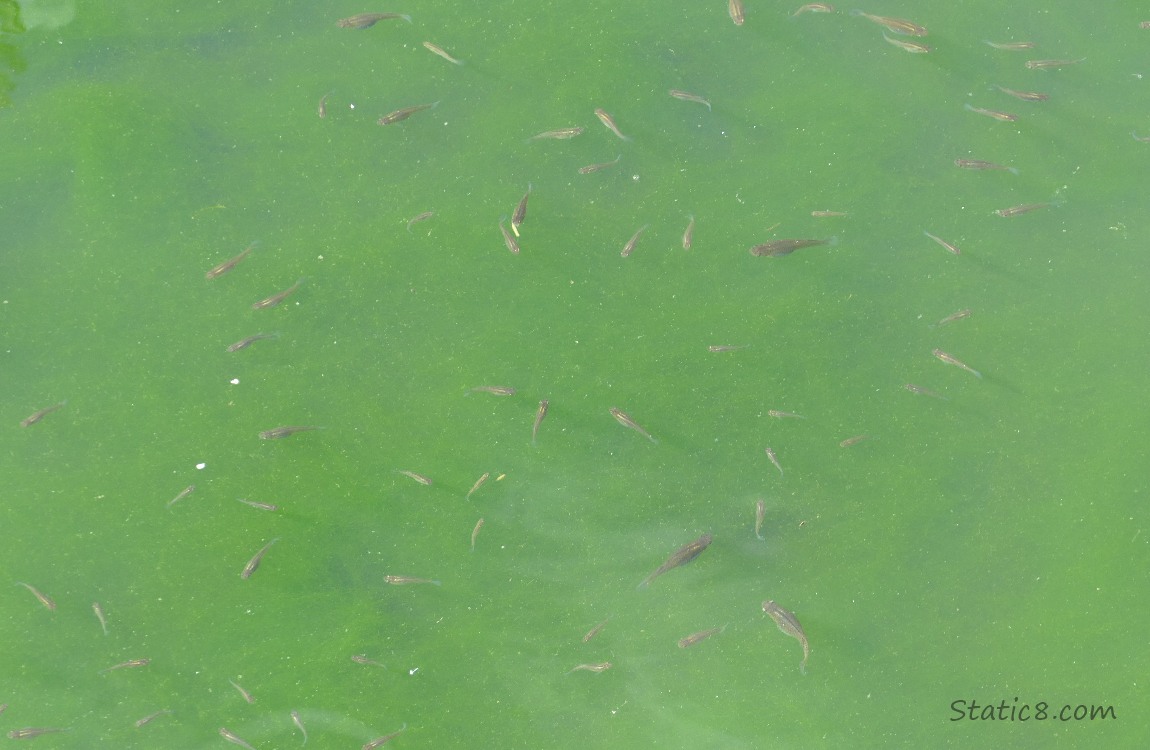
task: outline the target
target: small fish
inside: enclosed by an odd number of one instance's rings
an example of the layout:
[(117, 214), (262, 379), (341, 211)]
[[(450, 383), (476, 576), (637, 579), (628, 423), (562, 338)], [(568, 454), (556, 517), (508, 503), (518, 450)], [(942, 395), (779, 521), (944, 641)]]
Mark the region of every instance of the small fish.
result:
[(415, 481), (420, 484), (427, 486), (430, 486), (434, 483), (432, 479), (424, 475), (407, 470), (397, 470), (398, 474), (405, 476)]
[(271, 504), (240, 498), (237, 501), (258, 509), (266, 511), (274, 512), (278, 510), (278, 506)]
[(911, 53), (917, 53), (922, 54), (931, 52), (931, 47), (923, 44), (905, 41), (888, 37), (884, 31), (883, 38), (889, 43)]
[(316, 426), (283, 426), (259, 432), (259, 438), (266, 440), (279, 439), (285, 438), (300, 432), (320, 430), (325, 428)]
[(476, 547), (476, 542), (479, 532), (483, 527), (485, 522), (483, 518), (480, 518), (474, 526), (471, 536), (471, 551), (474, 552)]
[(362, 653), (358, 655), (352, 655), (351, 660), (356, 663), (367, 666), (372, 666), (380, 668), (386, 668), (386, 666), (382, 663), (372, 659)]
[(589, 174), (604, 170), (618, 164), (621, 159), (621, 153), (615, 160), (608, 162), (587, 165), (578, 169), (578, 174)]
[(768, 614), (782, 632), (797, 639), (803, 647), (803, 659), (800, 665), (801, 674), (806, 674), (806, 665), (809, 655), (809, 643), (802, 627), (793, 613), (777, 605), (773, 600), (763, 602), (762, 607), (764, 612)]
[(99, 671), (99, 674), (105, 674), (117, 670), (128, 668), (136, 668), (146, 666), (150, 664), (150, 658), (141, 658), (139, 659), (133, 659), (112, 666)]
[(548, 131), (540, 133), (527, 139), (528, 142), (538, 140), (562, 140), (574, 138), (584, 132), (584, 128), (580, 126), (571, 127)]
[(507, 248), (513, 255), (520, 255), (520, 247), (515, 238), (505, 228), (501, 219), (499, 223), (499, 227)]
[(1075, 64), (1082, 62), (1085, 58), (1081, 58), (1076, 60), (1031, 60), (1026, 62), (1027, 69), (1050, 69), (1062, 67)]
[(608, 618), (597, 624), (582, 637), (582, 642), (587, 643), (602, 631), (610, 619)]
[(17, 582), (16, 585), (22, 586), (32, 593), (39, 602), (46, 608), (51, 611), (56, 611), (56, 604), (53, 599), (44, 594), (36, 588), (24, 582)]
[(247, 703), (254, 704), (255, 700), (251, 694), (241, 686), (234, 681), (229, 679), (229, 683), (236, 689)]
[(407, 724), (405, 722), (400, 729), (387, 735), (374, 739), (362, 746), (362, 750), (375, 750), (393, 739), (403, 732), (407, 728)]
[(678, 648), (688, 648), (725, 630), (723, 626), (714, 628), (694, 633), (683, 638), (678, 641)]
[(414, 577), (395, 575), (387, 575), (384, 580), (388, 583), (394, 585), (425, 584), (432, 584), (437, 586), (441, 586), (441, 581)]
[(278, 334), (261, 334), (249, 336), (228, 346), (225, 351), (230, 353), (245, 349), (257, 341), (277, 338)]
[(296, 710), (291, 710), (290, 716), (295, 726), (300, 730), (303, 735), (303, 741), (300, 745), (306, 745), (308, 738), (308, 733), (301, 720), (299, 712)]
[(267, 309), (278, 305), (287, 297), (299, 289), (305, 279), (301, 278), (297, 282), (287, 289), (257, 302), (252, 304), (251, 308), (254, 310)]
[(512, 216), (511, 223), (512, 230), (517, 238), (519, 235), (518, 227), (524, 223), (528, 206), (528, 201), (533, 188), (530, 182), (525, 193), (519, 202)]
[(598, 108), (593, 111), (596, 116), (603, 124), (606, 127), (619, 138), (626, 141), (632, 140), (630, 138), (622, 134), (611, 115), (601, 108)]
[(378, 124), (384, 126), (399, 122), (407, 119), (416, 113), (436, 107), (439, 101), (433, 103), (410, 106), (402, 109), (396, 110), (385, 115), (378, 120)]
[(341, 28), (360, 29), (365, 29), (370, 27), (382, 20), (397, 19), (402, 19), (411, 24), (411, 18), (409, 15), (393, 13), (363, 13), (338, 20), (336, 25)]
[(412, 226), (423, 221), (430, 219), (435, 215), (435, 211), (425, 211), (411, 218), (407, 223), (407, 231), (411, 232)]
[(995, 49), (1007, 51), (1019, 51), (1031, 49), (1035, 47), (1034, 42), (1018, 42), (998, 43), (987, 40), (983, 40), (985, 44), (990, 46)]
[(66, 400), (57, 404), (44, 408), (21, 420), (20, 427), (28, 427), (39, 422), (46, 416), (62, 408), (67, 404)]
[(794, 413), (776, 410), (768, 410), (767, 414), (772, 417), (777, 418), (793, 418), (806, 419), (805, 416)]
[(244, 748), (247, 750), (256, 750), (251, 745), (224, 727), (220, 727), (218, 731), (221, 737), (232, 743)]
[(783, 470), (778, 460), (776, 455), (772, 449), (769, 446), (765, 448), (765, 453), (774, 466), (780, 471), (780, 475), (783, 475)]
[(672, 97), (680, 100), (702, 104), (707, 106), (708, 110), (712, 109), (711, 103), (703, 97), (684, 91), (676, 89), (671, 89), (668, 93)]
[(828, 210), (816, 210), (811, 212), (811, 216), (816, 218), (835, 217), (845, 217), (849, 215), (845, 212)]
[(549, 410), (549, 400), (543, 398), (539, 403), (532, 429), (532, 445), (536, 445), (538, 431)]
[(1006, 122), (1012, 122), (1017, 121), (1018, 117), (1016, 115), (1004, 112), (975, 107), (969, 103), (965, 103), (963, 108), (969, 111), (1001, 121)]
[(856, 445), (870, 438), (869, 434), (861, 434), (843, 440), (839, 443), (839, 447), (846, 448)]
[(317, 108), (317, 113), (320, 118), (325, 119), (327, 115), (326, 102), (330, 94), (324, 94), (319, 101)]
[(106, 617), (101, 605), (98, 601), (92, 603), (92, 607), (93, 611), (102, 629), (104, 635), (107, 636), (109, 631), (108, 630)]
[(263, 546), (248, 562), (243, 569), (240, 575), (241, 579), (245, 580), (249, 579), (259, 566), (264, 556), (267, 552), (281, 537), (276, 537)]
[(761, 529), (764, 521), (766, 508), (765, 501), (761, 499), (756, 501), (755, 514), (755, 518), (754, 531), (755, 535), (759, 540), (763, 540), (764, 538), (761, 533)]
[(219, 264), (207, 271), (205, 275), (207, 279), (214, 279), (232, 270), (242, 261), (248, 256), (257, 243), (252, 243), (240, 253), (234, 257)]
[(965, 308), (949, 315), (939, 321), (934, 325), (939, 326), (945, 325), (950, 323), (970, 316), (972, 312), (970, 308)]
[(684, 250), (690, 250), (693, 243), (693, 237), (695, 226), (695, 219), (694, 215), (689, 215), (689, 222), (682, 237), (682, 245)]
[(954, 255), (961, 255), (961, 250), (954, 245), (928, 232), (924, 231), (924, 235), (936, 242), (948, 251)]
[(903, 19), (879, 16), (866, 13), (860, 10), (853, 10), (849, 15), (864, 17), (894, 33), (913, 36), (926, 36), (929, 32), (923, 27)]
[(175, 504), (189, 496), (197, 488), (194, 484), (187, 487), (171, 500), (167, 503), (167, 507), (171, 508)]
[(490, 472), (485, 472), (474, 484), (464, 498), (469, 500), (473, 493), (477, 491), (490, 477)]
[(469, 390), (469, 393), (479, 392), (486, 393), (497, 396), (513, 396), (517, 391), (515, 388), (502, 386), (480, 386), (478, 387), (474, 387)]
[(455, 65), (462, 65), (463, 61), (452, 56), (441, 47), (433, 43), (425, 41), (423, 45), (426, 49)]
[(810, 247), (825, 245), (832, 245), (837, 243), (837, 236), (827, 239), (789, 239), (777, 240), (754, 246), (748, 250), (751, 255), (759, 257), (778, 257), (788, 255), (797, 250)]
[(800, 7), (792, 14), (792, 18), (806, 12), (817, 13), (829, 13), (834, 12), (834, 7), (825, 3), (810, 3)]
[(908, 391), (917, 395), (922, 395), (941, 400), (949, 400), (948, 398), (926, 388), (911, 383), (907, 383), (903, 386)]
[(613, 666), (611, 662), (602, 662), (600, 663), (596, 663), (580, 664), (572, 668), (568, 673), (569, 674), (575, 671), (587, 671), (595, 673), (600, 673), (605, 671)]
[(956, 159), (953, 163), (959, 168), (975, 170), (997, 170), (1008, 171), (1015, 175), (1019, 174), (1019, 170), (1013, 167), (1009, 167), (986, 161), (978, 160)]
[(610, 414), (622, 425), (636, 431), (654, 443), (658, 443), (658, 440), (640, 426), (628, 415), (615, 407), (609, 409)]
[(1046, 101), (1050, 98), (1048, 94), (1036, 92), (1029, 92), (1019, 91), (1003, 87), (996, 84), (995, 88), (1004, 93), (1024, 101), (1035, 102)]
[(140, 719), (135, 722), (135, 727), (140, 728), (150, 723), (161, 716), (172, 713), (171, 709), (161, 709)]
[(745, 12), (742, 0), (728, 0), (728, 9), (729, 15), (733, 23), (737, 26), (743, 25), (745, 21)]
[(748, 348), (749, 345), (709, 345), (707, 348), (710, 353), (723, 353), (741, 350)]
[(692, 561), (697, 557), (709, 546), (713, 538), (710, 533), (705, 533), (697, 539), (684, 545), (674, 552), (663, 564), (640, 583), (638, 588), (645, 588), (656, 578), (670, 570), (688, 563)]
[(995, 210), (994, 214), (1004, 218), (1008, 218), (1031, 212), (1052, 205), (1048, 203), (1033, 203), (1020, 205), (1004, 209)]
[(71, 730), (66, 728), (36, 728), (29, 727), (9, 731), (6, 736), (11, 739), (21, 739), (32, 738), (47, 734), (65, 732)]
[(620, 253), (621, 257), (626, 258), (630, 256), (634, 250), (641, 236), (649, 226), (649, 224), (643, 226), (637, 230), (631, 238), (627, 242)]
[(960, 368), (974, 375), (979, 378), (982, 378), (981, 373), (975, 370), (959, 360), (937, 348), (932, 350), (932, 354), (938, 359), (943, 362)]

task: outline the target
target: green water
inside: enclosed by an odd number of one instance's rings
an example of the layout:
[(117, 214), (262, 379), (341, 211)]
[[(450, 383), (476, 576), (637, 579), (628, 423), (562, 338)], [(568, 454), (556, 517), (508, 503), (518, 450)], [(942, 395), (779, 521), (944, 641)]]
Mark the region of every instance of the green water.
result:
[[(289, 712), (298, 711), (313, 748), (353, 748), (407, 725), (391, 746), (441, 748), (1130, 747), (1144, 736), (1149, 519), (1146, 509), (1147, 167), (1146, 63), (1137, 5), (1115, 2), (1083, 19), (1077, 4), (926, 3), (867, 8), (928, 26), (930, 54), (913, 56), (883, 41), (880, 27), (844, 12), (788, 17), (800, 3), (748, 2), (746, 25), (735, 27), (721, 3), (436, 3), (379, 8), (294, 2), (103, 5), (3, 2), (1, 15), (0, 328), (4, 391), (0, 435), (0, 730), (70, 728), (35, 740), (38, 748), (225, 748), (221, 726), (260, 749), (300, 746)], [(953, 700), (1015, 704), (1113, 706), (1117, 718), (1092, 721), (954, 721)], [(761, 612), (767, 598), (793, 612), (811, 641), (807, 675), (800, 674), (801, 647)], [(673, 551), (707, 531), (715, 540), (695, 561), (635, 590)], [(498, 229), (532, 184), (520, 255), (508, 253)], [(837, 244), (754, 258), (746, 248), (777, 238), (835, 237)], [(409, 11), (414, 19), (343, 30), (334, 21), (367, 10)], [(578, 125), (587, 131), (573, 140), (525, 142), (532, 134)], [(994, 160), (1020, 172), (957, 170), (954, 158)], [(387, 128), (375, 122), (393, 109), (439, 102)], [(299, 290), (271, 310), (250, 306), (303, 278)], [(204, 272), (258, 243), (229, 274), (208, 281)], [(258, 432), (287, 424), (325, 428), (263, 441)], [(1058, 70), (1026, 70), (1026, 59), (1086, 59)], [(628, 412), (658, 443), (615, 423), (610, 407)], [(932, 356), (938, 347), (983, 372), (981, 380)], [(992, 85), (1050, 94), (1047, 102), (1018, 102)], [(963, 103), (1019, 115), (1011, 124), (964, 111)], [(1039, 201), (1056, 204), (1010, 219), (992, 211)], [(440, 579), (442, 585), (387, 586), (394, 574)], [(592, 113), (608, 110), (631, 141), (619, 141)], [(1033, 51), (994, 51), (986, 40), (1036, 42)], [(245, 562), (276, 537), (256, 573), (241, 580)], [(278, 335), (231, 354), (225, 347), (257, 332)], [(726, 626), (688, 650), (675, 647), (689, 633)], [(705, 95), (713, 108), (668, 97), (669, 88)], [(67, 405), (24, 429), (20, 420), (62, 400)], [(551, 404), (534, 446), (531, 429), (540, 399)], [(423, 49), (426, 40), (466, 61), (457, 67)], [(766, 502), (762, 541), (753, 534), (756, 500)], [(629, 259), (619, 250), (641, 226), (649, 225)], [(619, 157), (619, 165), (585, 176), (577, 169)], [(927, 230), (962, 248), (955, 257), (922, 233)], [(689, 215), (696, 219), (692, 250), (681, 247)], [(49, 612), (19, 581), (53, 598)], [(468, 391), (510, 385), (513, 397)], [(146, 667), (100, 670), (145, 657)], [(570, 669), (610, 661), (602, 674)], [(969, 318), (934, 325), (964, 307)]]

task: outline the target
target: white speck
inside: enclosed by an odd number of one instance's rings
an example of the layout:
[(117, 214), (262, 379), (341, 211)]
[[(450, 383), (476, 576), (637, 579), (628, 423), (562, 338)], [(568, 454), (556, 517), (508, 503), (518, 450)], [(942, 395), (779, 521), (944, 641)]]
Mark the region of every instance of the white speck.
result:
[(206, 467), (206, 463), (202, 462), (196, 464), (195, 468), (198, 470), (202, 470)]
[(413, 676), (416, 672), (418, 672), (420, 668), (416, 667), (409, 670), (409, 676)]
[(238, 378), (234, 378), (229, 381), (231, 385), (237, 385), (241, 382)]

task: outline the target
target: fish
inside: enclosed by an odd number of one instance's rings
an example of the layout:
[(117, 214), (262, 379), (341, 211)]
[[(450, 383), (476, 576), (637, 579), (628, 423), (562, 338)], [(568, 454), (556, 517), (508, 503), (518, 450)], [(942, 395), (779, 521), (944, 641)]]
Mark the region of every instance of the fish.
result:
[(785, 239), (772, 241), (749, 248), (750, 254), (757, 257), (778, 257), (788, 255), (796, 250), (816, 246), (837, 244), (837, 236), (826, 239)]
[(161, 716), (172, 713), (170, 709), (165, 708), (157, 711), (142, 718), (137, 720), (135, 723), (135, 728), (140, 728), (150, 723)]
[(602, 662), (600, 663), (594, 663), (580, 664), (572, 668), (568, 673), (569, 674), (575, 671), (587, 671), (595, 673), (600, 673), (609, 669), (613, 666), (611, 662)]
[(407, 231), (411, 232), (411, 227), (415, 224), (430, 219), (435, 215), (435, 211), (425, 211), (411, 218), (407, 223)]
[(1018, 117), (1014, 114), (982, 108), (972, 106), (970, 103), (965, 103), (963, 108), (969, 111), (1001, 121), (1006, 122), (1012, 122), (1017, 121)]
[(1026, 68), (1031, 69), (1049, 69), (1062, 67), (1075, 64), (1082, 62), (1086, 58), (1081, 58), (1076, 60), (1068, 60), (1064, 59), (1054, 60), (1031, 60), (1026, 62)]
[(278, 510), (278, 506), (271, 504), (250, 500), (242, 498), (238, 498), (237, 501), (258, 509), (266, 511), (274, 512)]
[(385, 115), (378, 120), (378, 125), (388, 125), (405, 120), (416, 113), (436, 107), (439, 103), (437, 100), (435, 103), (415, 105), (396, 110)]
[(298, 711), (296, 710), (291, 710), (290, 716), (295, 726), (300, 730), (303, 735), (303, 744), (306, 744), (308, 737), (307, 731), (303, 724)]
[(324, 94), (319, 101), (317, 108), (317, 113), (320, 118), (325, 119), (327, 115), (326, 102), (330, 94)]
[(924, 235), (936, 242), (948, 251), (954, 255), (961, 255), (961, 250), (954, 245), (928, 232), (924, 231)]
[(631, 140), (630, 137), (623, 135), (611, 115), (601, 108), (598, 108), (593, 111), (596, 116), (603, 124), (606, 127), (619, 138), (625, 141)]
[(768, 614), (782, 632), (797, 639), (803, 647), (803, 658), (799, 668), (802, 674), (806, 675), (806, 666), (809, 655), (809, 643), (802, 627), (793, 613), (781, 607), (772, 600), (763, 601), (762, 607), (764, 612)]
[(959, 168), (975, 170), (1000, 170), (1010, 172), (1018, 176), (1019, 172), (1017, 168), (1000, 165), (992, 162), (979, 160), (955, 159), (954, 164)]
[(414, 577), (395, 575), (387, 575), (384, 580), (388, 583), (394, 585), (425, 584), (432, 584), (437, 586), (441, 586), (441, 581)]
[(92, 607), (93, 611), (102, 629), (104, 635), (107, 636), (108, 632), (107, 621), (102, 607), (98, 601), (92, 603)]
[(128, 668), (136, 668), (146, 666), (150, 664), (150, 658), (140, 658), (126, 661), (112, 666), (99, 671), (99, 674), (105, 674), (117, 670)]
[(825, 3), (810, 3), (800, 7), (791, 15), (794, 17), (806, 12), (830, 13), (834, 12), (834, 7)]
[(261, 563), (264, 556), (267, 552), (281, 537), (276, 537), (263, 546), (248, 562), (243, 569), (240, 575), (241, 579), (246, 580), (255, 572)]
[(171, 508), (174, 505), (188, 496), (195, 491), (196, 487), (194, 484), (187, 487), (171, 500), (167, 503), (167, 507)]
[(527, 139), (528, 142), (538, 140), (563, 140), (573, 138), (583, 133), (585, 129), (579, 125), (573, 127), (563, 128), (540, 133)]
[(336, 25), (341, 28), (360, 29), (365, 29), (370, 27), (382, 20), (397, 19), (402, 19), (411, 24), (411, 16), (405, 14), (391, 13), (363, 13), (338, 20)]
[(36, 588), (24, 582), (17, 582), (15, 585), (23, 586), (34, 595), (37, 600), (46, 608), (51, 611), (55, 611), (57, 606), (53, 599), (44, 594)]
[(845, 217), (849, 215), (845, 212), (828, 210), (815, 210), (811, 212), (811, 216), (816, 218), (837, 217)]
[(1034, 203), (1032, 204), (1026, 204), (1015, 206), (1009, 208), (996, 210), (992, 213), (1004, 218), (1009, 218), (1034, 211), (1052, 205), (1048, 203)]
[(783, 475), (783, 470), (778, 460), (776, 455), (772, 449), (769, 446), (765, 448), (765, 453), (768, 458), (780, 472), (780, 475)]
[(474, 387), (469, 390), (469, 393), (479, 392), (486, 393), (497, 396), (513, 396), (517, 391), (515, 388), (502, 386), (480, 386), (478, 387)]
[(983, 40), (985, 44), (990, 46), (995, 49), (1007, 51), (1019, 51), (1031, 49), (1035, 47), (1035, 43), (1031, 42), (1018, 42), (998, 43), (987, 40)]
[(71, 730), (68, 728), (51, 728), (29, 727), (9, 731), (6, 736), (11, 739), (21, 739), (32, 738), (47, 734), (65, 732)]
[(253, 242), (240, 253), (231, 259), (222, 262), (207, 271), (205, 275), (206, 279), (214, 279), (232, 270), (242, 261), (248, 256), (257, 243)]
[(427, 476), (407, 470), (397, 470), (398, 473), (415, 481), (422, 485), (429, 486), (433, 485), (433, 480)]
[(979, 378), (982, 378), (982, 374), (954, 357), (935, 347), (931, 352), (936, 358), (943, 362), (960, 368), (974, 375)]
[(756, 501), (755, 512), (755, 518), (754, 531), (755, 535), (759, 540), (763, 540), (764, 538), (761, 533), (761, 529), (765, 518), (766, 505), (764, 500), (760, 499)]
[(474, 552), (476, 547), (476, 542), (479, 532), (483, 527), (485, 522), (483, 518), (480, 518), (474, 526), (471, 536), (471, 551)]
[(695, 219), (694, 215), (689, 215), (689, 222), (682, 237), (682, 245), (684, 250), (690, 250), (693, 243), (693, 237), (695, 226)]
[(907, 383), (903, 385), (905, 389), (917, 395), (922, 395), (942, 400), (949, 400), (948, 398), (926, 388), (911, 383)]
[(582, 637), (582, 642), (586, 643), (588, 642), (601, 632), (608, 622), (609, 618), (597, 624)]
[(608, 162), (592, 164), (584, 166), (578, 169), (578, 174), (589, 174), (604, 170), (619, 163), (621, 159), (621, 153), (615, 160)]
[(362, 746), (362, 750), (374, 750), (390, 741), (406, 730), (408, 724), (404, 723), (402, 727), (398, 730), (389, 734), (372, 740)]
[(244, 349), (248, 347), (257, 341), (278, 338), (278, 334), (261, 334), (249, 336), (228, 346), (225, 351), (229, 353), (235, 352)]
[(750, 345), (709, 345), (707, 348), (710, 353), (723, 353), (741, 350), (746, 348)]
[(259, 432), (259, 439), (269, 440), (285, 438), (300, 432), (320, 430), (325, 428), (317, 426), (283, 426)]
[(949, 315), (939, 321), (934, 325), (941, 326), (970, 316), (972, 312), (970, 308), (965, 308)]
[(805, 416), (794, 413), (776, 410), (768, 410), (767, 414), (772, 417), (777, 418), (793, 418), (806, 419)]
[(678, 641), (678, 648), (688, 648), (721, 632), (726, 626), (718, 627), (694, 633), (683, 638)]
[(256, 750), (251, 745), (224, 727), (220, 727), (218, 731), (221, 737), (232, 743), (244, 748), (247, 750)]
[(742, 0), (728, 0), (728, 9), (729, 15), (733, 23), (737, 26), (743, 25), (745, 21), (745, 10)]
[(697, 539), (684, 545), (677, 550), (658, 568), (639, 584), (638, 588), (645, 588), (656, 578), (670, 570), (688, 563), (692, 561), (697, 557), (709, 546), (713, 538), (709, 532), (703, 534)]
[(351, 656), (351, 660), (356, 663), (367, 666), (372, 666), (382, 668), (387, 668), (384, 664), (378, 661), (372, 659), (363, 654), (359, 654)]
[(532, 191), (532, 185), (530, 182), (525, 193), (519, 202), (512, 216), (511, 223), (511, 229), (517, 238), (519, 235), (518, 227), (524, 223), (527, 210), (529, 197)]
[(287, 297), (299, 289), (305, 279), (301, 278), (297, 282), (287, 289), (250, 305), (253, 310), (267, 309), (278, 305)]
[(869, 434), (861, 434), (843, 440), (839, 443), (839, 447), (846, 448), (853, 446), (870, 438)]
[(923, 27), (907, 20), (895, 18), (874, 15), (866, 13), (860, 10), (851, 10), (850, 16), (861, 16), (885, 28), (893, 33), (920, 37), (928, 35), (928, 31)]
[(19, 422), (21, 427), (28, 427), (39, 422), (46, 416), (62, 408), (67, 404), (66, 400), (56, 404), (39, 410)]
[(455, 65), (461, 65), (465, 62), (451, 55), (441, 47), (433, 43), (425, 41), (423, 45), (426, 49)]
[(229, 683), (236, 689), (247, 703), (254, 704), (255, 700), (251, 694), (241, 686), (234, 681), (229, 679)]
[(485, 472), (474, 484), (464, 498), (469, 500), (473, 493), (479, 489), (490, 477), (490, 472)]
[(622, 425), (634, 430), (654, 443), (658, 443), (658, 440), (640, 426), (628, 415), (614, 406), (609, 409), (610, 414)]
[(621, 257), (626, 258), (630, 256), (634, 250), (641, 236), (649, 226), (649, 224), (643, 226), (637, 230), (627, 242), (620, 253)]
[(706, 106), (709, 110), (713, 109), (711, 103), (706, 99), (698, 95), (681, 90), (675, 89), (671, 89), (668, 93), (672, 97), (680, 100), (702, 104)]
[(499, 227), (507, 248), (513, 255), (520, 255), (520, 247), (514, 237), (505, 228), (501, 219), (499, 223)]
[(929, 53), (932, 48), (923, 44), (905, 41), (888, 37), (884, 31), (883, 38), (889, 43), (911, 53)]
[(1050, 98), (1048, 94), (1036, 92), (1029, 92), (1019, 91), (1003, 87), (999, 85), (995, 84), (995, 88), (1004, 93), (1024, 101), (1035, 102), (1046, 101)]
[(532, 432), (532, 445), (536, 445), (538, 431), (549, 410), (549, 400), (543, 398), (539, 403), (533, 425)]

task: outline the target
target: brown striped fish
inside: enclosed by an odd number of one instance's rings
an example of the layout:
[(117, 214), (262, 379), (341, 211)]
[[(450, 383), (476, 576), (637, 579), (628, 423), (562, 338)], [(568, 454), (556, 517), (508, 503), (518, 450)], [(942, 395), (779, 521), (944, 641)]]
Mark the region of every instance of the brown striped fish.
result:
[(804, 631), (794, 614), (778, 605), (773, 600), (763, 601), (762, 607), (764, 612), (770, 616), (781, 632), (797, 639), (803, 648), (803, 658), (799, 668), (802, 674), (806, 675), (806, 666), (810, 650), (808, 641)]
[(363, 13), (338, 20), (336, 24), (339, 27), (353, 29), (365, 29), (370, 27), (382, 20), (397, 19), (402, 19), (411, 24), (411, 18), (409, 15), (394, 13)]
[(705, 533), (697, 539), (684, 545), (677, 550), (658, 568), (639, 584), (638, 588), (645, 588), (656, 578), (672, 569), (686, 564), (694, 560), (709, 546), (713, 538), (710, 533)]
[(206, 279), (214, 279), (232, 270), (242, 261), (248, 256), (257, 243), (252, 243), (240, 253), (231, 259), (223, 261), (205, 273)]
[(297, 282), (287, 289), (250, 305), (253, 310), (258, 310), (270, 308), (278, 305), (285, 299), (299, 289), (305, 279), (301, 277)]

